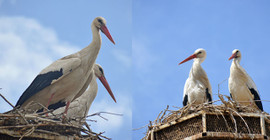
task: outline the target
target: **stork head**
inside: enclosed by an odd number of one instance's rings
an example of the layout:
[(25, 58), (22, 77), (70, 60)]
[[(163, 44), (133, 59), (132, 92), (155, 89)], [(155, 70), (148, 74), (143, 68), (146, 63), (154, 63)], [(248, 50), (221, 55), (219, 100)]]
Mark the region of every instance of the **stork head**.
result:
[(240, 61), (241, 57), (241, 52), (237, 49), (235, 49), (232, 51), (232, 55), (229, 59), (229, 60), (233, 59), (238, 60)]
[(116, 102), (116, 100), (112, 91), (111, 90), (111, 89), (105, 77), (103, 69), (99, 64), (95, 64), (94, 67), (94, 72), (95, 76), (99, 78), (99, 79), (106, 89), (114, 101)]
[(112, 37), (111, 36), (109, 31), (106, 26), (106, 20), (102, 17), (96, 17), (92, 23), (92, 25), (94, 25), (95, 26), (103, 32), (114, 45), (115, 43)]
[(206, 57), (206, 51), (204, 49), (200, 48), (198, 49), (190, 56), (178, 64), (179, 65), (188, 61), (192, 59), (200, 60), (199, 61), (200, 63), (203, 62)]

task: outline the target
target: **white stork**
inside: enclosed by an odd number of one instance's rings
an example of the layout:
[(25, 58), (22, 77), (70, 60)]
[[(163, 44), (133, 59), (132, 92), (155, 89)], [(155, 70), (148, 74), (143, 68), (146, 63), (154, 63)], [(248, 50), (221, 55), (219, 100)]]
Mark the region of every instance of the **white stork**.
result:
[(82, 94), (84, 92), (80, 92), (84, 86), (90, 84), (91, 75), (92, 71), (91, 71), (101, 47), (101, 39), (100, 30), (104, 33), (113, 44), (115, 44), (113, 39), (110, 34), (106, 26), (106, 20), (102, 17), (98, 17), (93, 20), (91, 26), (93, 38), (91, 43), (86, 47), (80, 51), (62, 58), (54, 62), (50, 65), (43, 69), (37, 76), (30, 85), (24, 92), (19, 99), (16, 105), (26, 109), (36, 110), (41, 108), (39, 105), (31, 106), (28, 105), (32, 102), (37, 102), (47, 107), (52, 104), (62, 101), (66, 102), (65, 114), (66, 114), (70, 103), (74, 98), (78, 94)]
[(206, 56), (206, 52), (205, 50), (200, 48), (201, 49), (198, 49), (190, 56), (181, 62), (180, 61), (179, 65), (188, 61), (192, 59), (194, 59), (194, 61), (191, 69), (189, 75), (188, 79), (187, 79), (184, 87), (183, 102), (183, 106), (187, 106), (186, 105), (194, 102), (194, 104), (201, 104), (207, 102), (211, 102), (212, 100), (212, 90), (206, 73), (203, 69), (200, 64), (205, 60)]
[(229, 59), (229, 60), (233, 59), (230, 69), (229, 86), (229, 91), (232, 98), (237, 102), (243, 105), (251, 106), (262, 111), (263, 111), (263, 107), (261, 101), (259, 93), (255, 84), (251, 78), (247, 73), (240, 65), (241, 56), (241, 52), (237, 49), (235, 49), (234, 51), (233, 49), (232, 55)]
[[(69, 109), (66, 116), (67, 118), (78, 119), (82, 119), (86, 117), (90, 108), (92, 103), (94, 100), (96, 96), (98, 91), (98, 87), (96, 79), (99, 78), (99, 79), (107, 90), (113, 99), (114, 100), (115, 100), (114, 96), (108, 83), (105, 77), (103, 69), (99, 64), (95, 64), (93, 68), (92, 74), (93, 73), (94, 73), (91, 79), (88, 90), (84, 92), (81, 96), (77, 98), (73, 101), (70, 104)], [(52, 105), (51, 106), (50, 104), (49, 109), (55, 109), (52, 113), (57, 115), (63, 113), (65, 109), (63, 103), (57, 103)]]

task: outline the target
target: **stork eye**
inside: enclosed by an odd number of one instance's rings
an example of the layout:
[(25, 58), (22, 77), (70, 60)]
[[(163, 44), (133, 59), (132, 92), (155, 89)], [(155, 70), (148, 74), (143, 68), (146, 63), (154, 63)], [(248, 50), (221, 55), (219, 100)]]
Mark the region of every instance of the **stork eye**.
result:
[(201, 54), (203, 52), (200, 51), (196, 54)]
[(102, 24), (102, 22), (103, 24), (102, 19), (98, 19), (98, 22)]
[(102, 67), (101, 69), (100, 67), (99, 69), (102, 74), (104, 74), (103, 71)]

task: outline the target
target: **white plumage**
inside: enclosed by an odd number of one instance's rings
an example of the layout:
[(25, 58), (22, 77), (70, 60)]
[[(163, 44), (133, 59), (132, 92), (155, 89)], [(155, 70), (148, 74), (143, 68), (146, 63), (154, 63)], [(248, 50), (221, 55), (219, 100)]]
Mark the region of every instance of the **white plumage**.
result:
[[(113, 94), (107, 81), (105, 77), (103, 69), (99, 64), (95, 64), (93, 68), (91, 82), (90, 82), (88, 90), (87, 90), (79, 97), (70, 103), (70, 107), (66, 115), (67, 118), (77, 119), (76, 123), (81, 123), (80, 120), (84, 119), (87, 115), (90, 108), (96, 96), (98, 91), (98, 87), (96, 79), (99, 78), (99, 79), (110, 94), (114, 99)], [(65, 109), (66, 108), (62, 107), (55, 106), (51, 108), (53, 109), (57, 109), (52, 113), (58, 115), (63, 113)]]
[(257, 88), (255, 84), (251, 78), (247, 73), (240, 65), (241, 56), (241, 52), (237, 49), (235, 49), (234, 51), (233, 49), (232, 55), (229, 59), (229, 60), (233, 59), (230, 70), (229, 85), (229, 90), (232, 98), (237, 102), (243, 105), (251, 106), (260, 110), (263, 111), (263, 107), (261, 102), (260, 100), (260, 96)]
[(203, 49), (197, 49), (193, 54), (181, 62), (180, 61), (179, 65), (188, 61), (192, 59), (194, 59), (194, 61), (191, 69), (189, 75), (188, 79), (187, 79), (184, 87), (183, 102), (183, 106), (184, 106), (191, 103), (198, 104), (199, 104), (212, 101), (212, 90), (206, 73), (203, 69), (200, 64), (205, 60), (206, 56), (206, 51)]
[(42, 70), (25, 91), (17, 102), (16, 106), (20, 106), (23, 108), (27, 108), (33, 110), (40, 109), (41, 107), (37, 105), (31, 106), (27, 106), (32, 102), (37, 102), (47, 107), (51, 104), (61, 101), (67, 102), (65, 113), (67, 112), (69, 104), (75, 97), (79, 97), (84, 91), (82, 91), (83, 87), (89, 84), (92, 74), (91, 76), (92, 71), (91, 71), (101, 47), (101, 40), (100, 29), (114, 44), (114, 42), (106, 26), (106, 20), (102, 17), (98, 17), (93, 20), (91, 26), (93, 37), (92, 42), (86, 47), (80, 51), (62, 58), (54, 62), (50, 65)]

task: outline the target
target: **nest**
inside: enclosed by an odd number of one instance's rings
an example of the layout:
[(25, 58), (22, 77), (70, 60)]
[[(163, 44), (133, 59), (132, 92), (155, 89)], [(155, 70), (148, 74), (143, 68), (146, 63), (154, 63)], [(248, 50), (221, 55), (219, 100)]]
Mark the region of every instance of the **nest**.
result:
[[(169, 109), (169, 106), (164, 110), (160, 112), (156, 120), (152, 121), (148, 124), (148, 129), (146, 135), (142, 140), (152, 140), (156, 139), (160, 140), (173, 139), (182, 139), (186, 138), (197, 139), (267, 139), (270, 135), (270, 125), (269, 114), (260, 111), (251, 107), (247, 106), (243, 106), (231, 100), (231, 98), (227, 96), (219, 94), (220, 100), (211, 102), (213, 103), (222, 102), (222, 105), (208, 104), (208, 103), (196, 105), (190, 104), (182, 108), (174, 107), (176, 110)], [(224, 97), (229, 100), (224, 100)]]
[[(92, 140), (111, 139), (104, 136), (103, 135), (104, 132), (98, 133), (93, 132), (90, 128), (87, 122), (87, 118), (93, 116), (98, 116), (103, 117), (99, 114), (107, 112), (96, 113), (85, 118), (80, 120), (80, 122), (74, 123), (75, 119), (69, 119), (60, 115), (57, 116), (52, 114), (52, 110), (40, 113), (31, 113), (31, 114), (24, 110), (15, 107), (9, 102), (0, 94), (3, 99), (13, 107), (13, 110), (6, 113), (0, 113), (0, 135), (1, 139), (9, 140), (18, 139), (30, 139), (37, 140), (41, 139), (74, 140), (79, 140), (84, 139), (88, 140)], [(45, 116), (46, 112), (53, 115)], [(92, 121), (94, 120), (89, 120)]]

